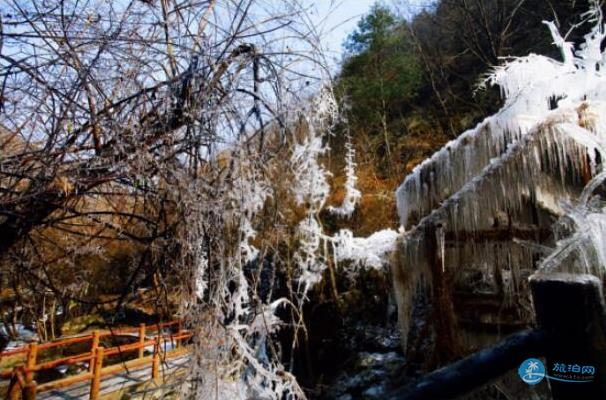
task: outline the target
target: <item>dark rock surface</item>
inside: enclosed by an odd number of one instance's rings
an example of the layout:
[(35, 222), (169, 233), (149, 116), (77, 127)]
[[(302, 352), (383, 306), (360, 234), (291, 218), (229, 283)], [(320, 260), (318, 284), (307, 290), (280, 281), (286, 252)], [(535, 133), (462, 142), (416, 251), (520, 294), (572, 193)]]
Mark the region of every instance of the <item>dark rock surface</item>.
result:
[[(404, 382), (404, 375), (405, 359), (399, 346), (399, 337), (393, 327), (383, 327), (371, 326), (361, 334), (363, 340), (356, 342), (362, 344), (361, 351), (352, 355), (344, 364), (340, 373), (324, 387), (319, 397), (321, 399), (365, 399), (372, 400), (385, 398), (387, 393)], [(364, 326), (357, 326), (360, 331), (364, 330)]]

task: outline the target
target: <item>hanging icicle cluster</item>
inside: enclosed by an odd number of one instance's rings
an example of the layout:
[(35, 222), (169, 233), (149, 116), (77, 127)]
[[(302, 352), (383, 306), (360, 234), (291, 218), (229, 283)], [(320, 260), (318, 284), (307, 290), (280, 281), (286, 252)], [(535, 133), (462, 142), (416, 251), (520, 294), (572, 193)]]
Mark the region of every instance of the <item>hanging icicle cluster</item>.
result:
[[(247, 398), (253, 395), (265, 398), (303, 398), (304, 394), (293, 376), (285, 370), (276, 354), (268, 354), (271, 335), (280, 329), (281, 321), (274, 315), (280, 306), (288, 307), (291, 303), (286, 299), (278, 299), (268, 304), (258, 301), (245, 272), (246, 267), (257, 260), (260, 252), (251, 242), (257, 234), (255, 228), (257, 216), (271, 196), (272, 185), (264, 173), (263, 161), (250, 156), (243, 146), (235, 146), (229, 155), (232, 179), (223, 188), (215, 188), (209, 193), (209, 188), (196, 192), (207, 195), (198, 199), (206, 211), (199, 215), (193, 215), (188, 223), (191, 233), (196, 222), (198, 238), (191, 245), (200, 247), (189, 255), (196, 255), (197, 260), (191, 260), (198, 266), (194, 273), (195, 285), (194, 296), (186, 306), (184, 313), (188, 315), (195, 333), (196, 352), (192, 371), (193, 383), (183, 389), (196, 398)], [(209, 238), (207, 232), (222, 232), (222, 237)]]
[[(293, 193), (299, 205), (308, 204), (307, 213), (298, 226), (299, 247), (294, 257), (296, 264), (300, 270), (299, 285), (303, 298), (308, 290), (321, 281), (324, 272), (328, 266), (328, 260), (332, 256), (334, 262), (339, 263), (347, 261), (354, 265), (375, 268), (383, 267), (395, 245), (396, 232), (391, 230), (380, 231), (367, 238), (355, 238), (350, 230), (342, 230), (332, 237), (325, 234), (318, 215), (324, 206), (329, 194), (328, 178), (329, 174), (322, 165), (319, 158), (328, 150), (323, 143), (323, 137), (317, 132), (330, 132), (340, 119), (338, 108), (330, 91), (325, 89), (314, 103), (315, 114), (307, 136), (302, 143), (295, 146), (291, 160), (291, 164), (295, 174)], [(338, 207), (328, 207), (327, 210), (342, 217), (351, 217), (362, 193), (356, 187), (357, 179), (355, 169), (355, 150), (348, 132), (346, 140), (345, 173), (346, 177), (345, 188), (346, 193), (342, 204)], [(328, 251), (329, 245), (333, 253)]]
[(345, 195), (341, 205), (337, 207), (329, 206), (328, 211), (340, 217), (351, 217), (361, 196), (361, 192), (356, 188), (357, 178), (355, 170), (356, 163), (355, 162), (355, 150), (353, 146), (350, 132), (348, 130), (346, 136), (345, 151), (346, 149), (345, 162), (345, 175), (346, 179), (345, 184)]
[[(219, 397), (248, 398), (252, 396), (271, 399), (304, 398), (304, 394), (294, 378), (280, 362), (281, 355), (271, 336), (284, 326), (300, 329), (301, 320), (284, 321), (275, 314), (281, 309), (288, 311), (284, 314), (298, 316), (310, 290), (321, 281), (329, 262), (342, 263), (349, 262), (357, 267), (379, 268), (385, 265), (397, 237), (395, 231), (381, 231), (368, 238), (354, 238), (351, 232), (343, 230), (333, 237), (325, 234), (319, 217), (329, 195), (328, 172), (322, 164), (322, 156), (328, 151), (325, 142), (339, 116), (339, 111), (331, 90), (327, 86), (307, 107), (303, 107), (291, 116), (289, 123), (300, 130), (289, 139), (292, 143), (285, 151), (288, 156), (275, 158), (269, 167), (264, 159), (253, 154), (245, 143), (237, 143), (224, 155), (226, 167), (207, 172), (206, 180), (226, 182), (224, 186), (190, 190), (199, 196), (190, 200), (192, 209), (204, 209), (188, 221), (188, 263), (194, 264), (191, 298), (185, 305), (184, 313), (191, 316), (191, 324), (196, 331), (197, 350), (193, 376), (198, 377), (189, 391), (199, 398), (219, 393)], [(262, 297), (257, 291), (258, 277), (253, 279), (245, 271), (264, 268), (267, 248), (258, 249), (258, 226), (266, 216), (260, 215), (269, 203), (277, 203), (276, 193), (288, 193), (283, 207), (291, 207), (304, 212), (293, 234), (294, 298)], [(350, 199), (347, 206), (353, 210), (360, 193), (356, 188), (354, 151), (350, 144), (346, 162), (347, 183)], [(277, 219), (290, 210), (278, 209)], [(288, 186), (276, 175), (288, 177)], [(230, 179), (217, 179), (227, 174)], [(208, 232), (214, 232), (217, 236), (211, 237)], [(290, 240), (285, 236), (282, 243)]]
[(328, 150), (324, 143), (323, 133), (329, 132), (338, 120), (338, 107), (331, 91), (325, 88), (314, 102), (313, 107), (316, 112), (307, 127), (309, 133), (300, 144), (295, 145), (291, 159), (291, 163), (295, 178), (292, 190), (298, 204), (307, 206), (306, 215), (298, 225), (298, 234), (300, 245), (294, 256), (295, 262), (300, 270), (299, 283), (300, 291), (304, 299), (309, 289), (321, 281), (323, 273), (327, 266), (323, 229), (319, 220), (319, 214), (324, 206), (329, 194), (330, 189), (327, 179), (329, 174), (321, 164), (320, 158)]
[[(606, 100), (606, 77), (602, 74), (604, 57), (600, 47), (605, 36), (600, 8), (596, 3), (585, 18), (596, 25), (585, 38), (585, 43), (576, 49), (562, 38), (552, 24), (548, 24), (555, 43), (562, 51), (563, 63), (537, 54), (514, 59), (495, 69), (485, 82), (500, 86), (505, 102), (502, 110), (450, 143), (412, 171), (397, 191), (398, 209), (403, 227), (408, 230), (403, 236), (398, 250), (400, 265), (394, 267), (395, 284), (400, 312), (400, 322), (406, 335), (413, 296), (423, 278), (431, 277), (433, 257), (428, 258), (427, 249), (435, 247), (433, 232), (446, 233), (451, 244), (443, 247), (440, 256), (443, 270), (458, 279), (467, 268), (483, 272), (485, 290), (504, 292), (510, 298), (516, 291), (525, 290), (525, 277), (536, 267), (534, 250), (513, 237), (520, 236), (541, 242), (537, 209), (557, 217), (569, 211), (564, 205), (580, 197), (582, 205), (569, 214), (567, 231), (580, 229), (574, 240), (592, 244), (581, 251), (584, 258), (595, 259), (587, 254), (594, 253), (600, 258), (603, 252), (603, 221), (595, 202), (588, 206), (589, 195), (581, 195), (584, 186), (593, 177), (599, 177), (605, 155), (599, 145), (605, 136), (603, 113)], [(548, 257), (543, 265), (555, 265), (569, 254), (570, 242), (564, 241), (558, 246), (561, 254)], [(494, 241), (499, 235), (510, 239)]]

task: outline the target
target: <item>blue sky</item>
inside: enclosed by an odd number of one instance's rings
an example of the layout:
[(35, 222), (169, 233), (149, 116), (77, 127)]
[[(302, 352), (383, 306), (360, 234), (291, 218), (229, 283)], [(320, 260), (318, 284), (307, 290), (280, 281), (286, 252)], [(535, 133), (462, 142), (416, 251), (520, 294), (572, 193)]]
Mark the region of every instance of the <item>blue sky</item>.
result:
[(341, 60), (342, 50), (342, 45), (348, 34), (354, 30), (361, 17), (368, 12), (370, 7), (378, 0), (304, 0), (303, 3), (310, 6), (310, 15), (319, 25), (319, 29), (322, 35), (324, 47), (333, 64), (337, 64)]

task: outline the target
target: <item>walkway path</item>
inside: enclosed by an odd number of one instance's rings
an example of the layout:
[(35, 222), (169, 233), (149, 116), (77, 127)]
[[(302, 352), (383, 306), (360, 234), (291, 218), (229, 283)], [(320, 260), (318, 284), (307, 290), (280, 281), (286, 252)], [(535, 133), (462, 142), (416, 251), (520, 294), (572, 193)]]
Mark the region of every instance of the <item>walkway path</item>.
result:
[[(130, 386), (142, 384), (150, 380), (151, 372), (151, 366), (148, 365), (126, 372), (114, 375), (101, 381), (100, 395), (103, 396), (118, 391), (122, 390)], [(90, 382), (86, 381), (77, 383), (69, 387), (41, 393), (35, 398), (42, 400), (66, 400), (89, 399), (90, 389)], [(161, 362), (160, 367), (160, 375), (165, 379), (183, 372), (187, 369), (190, 356), (188, 354)]]

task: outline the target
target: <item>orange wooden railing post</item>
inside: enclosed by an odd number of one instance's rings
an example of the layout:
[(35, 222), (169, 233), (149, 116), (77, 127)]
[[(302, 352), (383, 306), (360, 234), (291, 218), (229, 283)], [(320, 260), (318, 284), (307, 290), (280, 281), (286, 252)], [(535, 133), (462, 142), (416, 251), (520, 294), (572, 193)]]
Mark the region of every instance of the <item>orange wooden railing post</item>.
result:
[(11, 400), (21, 400), (21, 394), (20, 390), (18, 386), (15, 386), (11, 387), (9, 392), (8, 395), (8, 399)]
[(38, 349), (38, 343), (31, 343), (28, 350), (26, 364), (26, 369), (25, 380), (27, 384), (33, 381), (34, 377), (34, 369), (36, 365)]
[(22, 366), (18, 366), (14, 368), (12, 377), (9, 385), (8, 392), (8, 400), (21, 400), (21, 396), (23, 387), (21, 386), (20, 377)]
[(91, 358), (89, 362), (89, 372), (93, 372), (94, 368), (94, 362), (97, 349), (99, 346), (100, 339), (100, 335), (98, 330), (94, 330), (92, 335), (91, 348), (90, 352)]
[(159, 382), (159, 348), (158, 343), (156, 343), (154, 347), (154, 352), (152, 360), (152, 380), (157, 383)]
[(178, 320), (177, 327), (177, 335), (176, 346), (178, 349), (181, 345), (181, 340), (180, 336), (182, 329), (182, 321), (180, 320)]
[[(11, 383), (5, 392), (8, 400), (34, 400), (38, 392), (42, 393), (79, 382), (90, 380), (90, 399), (96, 400), (100, 397), (101, 378), (102, 372), (110, 375), (119, 370), (113, 366), (103, 367), (104, 358), (121, 351), (133, 352), (138, 350), (138, 359), (133, 361), (135, 366), (142, 366), (151, 361), (151, 379), (158, 384), (162, 380), (160, 368), (161, 357), (171, 357), (170, 353), (166, 347), (169, 339), (163, 328), (171, 327), (170, 339), (175, 348), (183, 347), (183, 340), (192, 336), (189, 332), (183, 330), (183, 323), (180, 319), (168, 323), (160, 324), (150, 330), (155, 333), (147, 340), (145, 324), (140, 324), (138, 328), (130, 328), (122, 331), (130, 333), (138, 330), (139, 340), (135, 343), (104, 349), (100, 339), (107, 333), (96, 330), (90, 334), (42, 344), (33, 343), (11, 352), (0, 353), (0, 357), (6, 354), (25, 354), (25, 362), (16, 367), (13, 372), (1, 371), (3, 379), (11, 377)], [(54, 382), (46, 382), (38, 385), (35, 379), (37, 372), (61, 365), (69, 365), (87, 360), (91, 361), (87, 373)], [(38, 353), (54, 347), (90, 342), (90, 352), (74, 355), (39, 363), (37, 359)], [(145, 346), (153, 346), (153, 355), (149, 358), (145, 358)]]
[(138, 358), (143, 358), (144, 354), (144, 347), (145, 337), (146, 325), (142, 322), (139, 327), (139, 344), (140, 346), (138, 350)]
[(104, 347), (97, 347), (94, 362), (94, 367), (92, 373), (92, 378), (90, 390), (90, 400), (97, 400), (99, 396), (101, 379), (101, 372), (103, 365), (104, 351)]
[(37, 383), (34, 381), (27, 383), (24, 389), (23, 394), (24, 400), (36, 400), (37, 390)]

